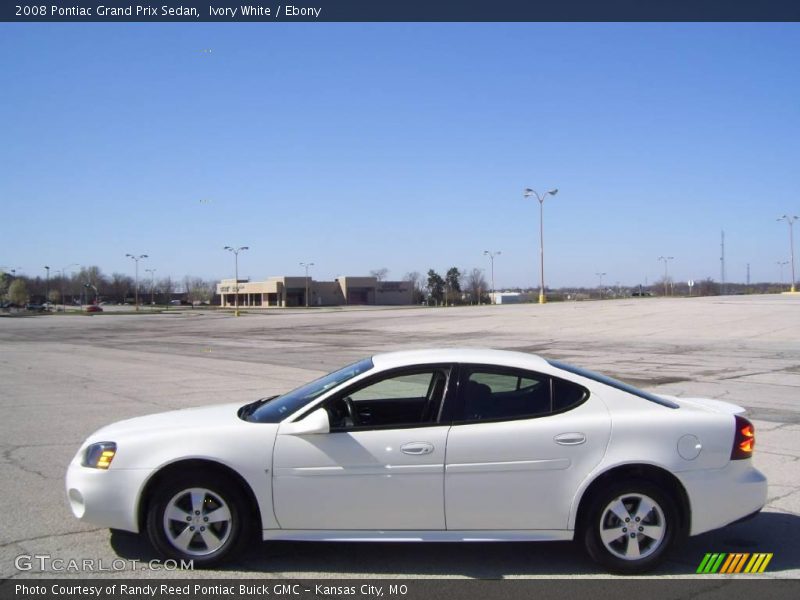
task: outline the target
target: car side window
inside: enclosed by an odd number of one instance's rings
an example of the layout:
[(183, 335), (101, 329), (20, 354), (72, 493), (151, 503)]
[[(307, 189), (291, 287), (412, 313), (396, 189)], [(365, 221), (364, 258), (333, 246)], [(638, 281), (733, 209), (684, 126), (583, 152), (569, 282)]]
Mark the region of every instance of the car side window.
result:
[(395, 373), (347, 391), (331, 400), (326, 407), (328, 411), (332, 430), (364, 429), (382, 427), (416, 426), (436, 422), (447, 385), (448, 368), (433, 368)]
[(472, 421), (513, 419), (545, 415), (551, 412), (550, 377), (545, 375), (513, 370), (485, 368), (474, 368), (468, 372), (463, 390), (463, 420)]
[(562, 412), (575, 407), (587, 399), (588, 395), (588, 391), (580, 385), (559, 378), (553, 377), (552, 382), (553, 403), (552, 408), (553, 412)]
[(507, 420), (540, 417), (571, 410), (584, 402), (589, 396), (588, 390), (578, 384), (555, 377), (538, 373), (501, 367), (483, 366), (472, 366), (466, 369), (462, 379), (463, 387), (461, 391), (462, 411), (460, 421), (465, 422)]

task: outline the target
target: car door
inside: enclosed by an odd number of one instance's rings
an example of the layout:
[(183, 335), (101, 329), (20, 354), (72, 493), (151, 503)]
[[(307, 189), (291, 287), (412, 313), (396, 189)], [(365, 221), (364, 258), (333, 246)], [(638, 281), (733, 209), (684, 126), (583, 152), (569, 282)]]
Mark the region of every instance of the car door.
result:
[(456, 417), (448, 438), (445, 484), (446, 527), (451, 530), (566, 530), (572, 500), (579, 485), (602, 458), (610, 435), (610, 419), (604, 404), (581, 386), (540, 373), (488, 366), (462, 365), (459, 389), (459, 399)]
[(282, 529), (351, 530), (441, 530), (445, 529), (443, 488), (445, 449), (449, 424), (439, 424), (439, 415), (447, 392), (451, 369), (449, 365), (434, 365), (424, 368), (396, 370), (378, 375), (352, 386), (323, 403), (331, 424), (331, 432), (322, 434), (278, 435), (273, 456), (273, 497), (276, 518)]

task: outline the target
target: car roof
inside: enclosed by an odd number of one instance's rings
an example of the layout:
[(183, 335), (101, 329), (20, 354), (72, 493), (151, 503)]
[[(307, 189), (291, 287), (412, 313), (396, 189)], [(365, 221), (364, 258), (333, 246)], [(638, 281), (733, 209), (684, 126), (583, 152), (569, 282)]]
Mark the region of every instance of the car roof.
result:
[(538, 355), (514, 351), (474, 348), (447, 348), (445, 349), (419, 349), (377, 354), (372, 357), (374, 365), (379, 369), (383, 369), (420, 364), (443, 363), (473, 363), (505, 366), (532, 369), (541, 369), (546, 368), (550, 365), (546, 360)]

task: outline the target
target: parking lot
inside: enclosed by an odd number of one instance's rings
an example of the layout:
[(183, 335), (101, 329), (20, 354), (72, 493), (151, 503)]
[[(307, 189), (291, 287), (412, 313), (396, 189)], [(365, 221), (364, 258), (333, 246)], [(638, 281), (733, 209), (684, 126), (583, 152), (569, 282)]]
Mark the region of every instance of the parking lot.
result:
[(245, 402), (286, 391), (327, 371), (376, 352), (423, 347), (488, 347), (533, 352), (597, 370), (656, 392), (716, 398), (746, 406), (757, 427), (756, 462), (771, 482), (767, 509), (756, 519), (697, 537), (675, 550), (656, 576), (679, 577), (693, 573), (706, 552), (775, 552), (765, 577), (800, 577), (800, 322), (800, 296), (778, 295), (671, 299), (647, 298), (609, 301), (449, 308), (383, 308), (279, 309), (233, 317), (230, 313), (194, 310), (154, 313), (110, 312), (93, 315), (52, 315), (0, 318), (0, 493), (0, 577), (278, 577), (282, 578), (399, 577), (499, 578), (573, 576), (606, 577), (577, 547), (569, 543), (428, 544), (282, 543), (259, 544), (238, 562), (223, 569), (200, 572), (119, 570), (83, 574), (19, 568), (15, 556), (39, 554), (61, 559), (111, 561), (116, 558), (146, 561), (154, 557), (148, 546), (134, 537), (85, 526), (72, 517), (66, 503), (63, 482), (66, 466), (87, 434), (113, 421), (154, 412), (225, 402)]

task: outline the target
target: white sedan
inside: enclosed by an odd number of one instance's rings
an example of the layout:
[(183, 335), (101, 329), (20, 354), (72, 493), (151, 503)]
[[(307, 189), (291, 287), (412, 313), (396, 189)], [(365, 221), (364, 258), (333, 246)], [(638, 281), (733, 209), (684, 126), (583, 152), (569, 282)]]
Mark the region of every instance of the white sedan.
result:
[(615, 572), (634, 573), (652, 569), (679, 538), (709, 531), (758, 513), (766, 501), (767, 480), (751, 463), (755, 432), (740, 406), (708, 399), (680, 399), (647, 393), (604, 376), (533, 355), (508, 351), (451, 349), (383, 353), (345, 367), (286, 394), (243, 405), (222, 405), (176, 411), (121, 421), (97, 431), (86, 440), (69, 466), (65, 486), (74, 516), (97, 526), (144, 533), (161, 554), (203, 566), (233, 557), (258, 532), (263, 540), (370, 541), (490, 541), (579, 540), (594, 559)]

